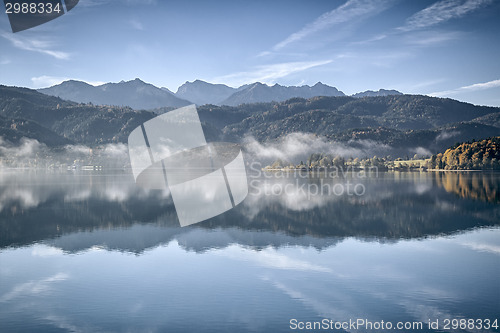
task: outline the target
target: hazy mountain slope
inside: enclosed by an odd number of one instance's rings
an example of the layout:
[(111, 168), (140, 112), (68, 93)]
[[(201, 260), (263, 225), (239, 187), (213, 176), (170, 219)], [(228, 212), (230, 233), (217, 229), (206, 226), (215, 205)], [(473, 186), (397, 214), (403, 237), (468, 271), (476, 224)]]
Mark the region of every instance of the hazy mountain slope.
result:
[[(378, 111), (383, 111), (384, 125), (396, 128), (405, 129), (422, 129), (435, 127), (457, 122), (468, 121), (481, 116), (492, 113), (500, 112), (500, 108), (480, 106), (476, 106), (472, 104), (461, 102), (447, 98), (440, 98), (418, 95), (402, 95), (398, 96), (388, 96), (358, 99), (351, 104), (344, 112), (350, 114), (359, 114), (365, 112), (365, 110), (373, 110), (375, 106), (379, 107)], [(372, 116), (377, 114), (372, 112)]]
[(213, 84), (200, 80), (196, 80), (192, 82), (187, 82), (180, 86), (177, 91), (175, 95), (180, 98), (190, 101), (198, 105), (211, 104), (217, 104), (228, 98), (230, 96), (238, 90), (222, 84)]
[(63, 99), (69, 100), (81, 103), (91, 103), (99, 105), (105, 105), (128, 106), (134, 109), (150, 109), (162, 107), (179, 107), (191, 104), (191, 102), (178, 98), (170, 92), (161, 89), (137, 79), (131, 81), (115, 83), (109, 83), (94, 87), (83, 82), (77, 81), (67, 81), (55, 86), (37, 90), (40, 92), (52, 96), (57, 96)]
[(493, 126), (500, 127), (500, 113), (496, 112), (498, 113), (493, 113), (473, 119), (471, 122), (484, 124)]
[(344, 93), (333, 87), (328, 86), (318, 82), (318, 83), (311, 87), (306, 85), (299, 87), (293, 86), (287, 87), (277, 84), (270, 86), (257, 82), (239, 90), (220, 103), (222, 105), (236, 106), (242, 104), (256, 103), (276, 101), (277, 102), (284, 101), (294, 97), (309, 98), (316, 96), (344, 96)]
[(30, 108), (35, 108), (41, 106), (48, 108), (54, 108), (73, 105), (74, 103), (40, 93), (34, 90), (26, 88), (0, 85), (0, 110), (11, 109), (24, 109), (24, 113), (30, 110)]
[(228, 125), (238, 123), (251, 116), (259, 114), (272, 107), (272, 103), (257, 103), (253, 104), (246, 104), (243, 108), (243, 106), (236, 107), (232, 106), (226, 106), (204, 105), (197, 108), (199, 116), (201, 121), (208, 122), (220, 129), (221, 129)]
[(30, 89), (0, 86), (0, 116), (10, 119), (26, 119), (37, 123), (49, 130), (77, 143), (91, 144), (111, 142), (126, 142), (131, 131), (145, 121), (154, 117), (153, 113), (145, 111), (135, 111), (127, 107), (100, 106), (86, 105), (63, 101), (59, 98), (48, 96)]
[(7, 141), (14, 144), (18, 144), (22, 138), (34, 139), (49, 146), (59, 146), (72, 143), (72, 141), (57, 134), (33, 121), (21, 119), (10, 119), (0, 116), (0, 141)]
[(379, 126), (378, 122), (371, 118), (346, 115), (340, 115), (334, 112), (326, 110), (312, 110), (274, 121), (270, 121), (269, 123), (260, 121), (252, 117), (246, 119), (234, 126), (229, 126), (224, 129), (224, 133), (231, 134), (232, 137), (240, 137), (242, 132), (255, 136), (259, 140), (266, 140), (279, 138), (295, 132), (301, 132), (312, 133), (323, 136), (331, 137), (335, 134), (354, 128), (375, 127)]
[(69, 80), (63, 82), (60, 84), (47, 88), (38, 89), (37, 91), (50, 96), (54, 96), (59, 97), (66, 100), (81, 103), (87, 103), (102, 104), (99, 102), (105, 98), (102, 96), (102, 92), (100, 89), (85, 82), (74, 80)]
[(330, 136), (331, 139), (342, 141), (359, 140), (369, 140), (385, 144), (395, 148), (422, 147), (429, 150), (433, 153), (437, 153), (458, 142), (469, 141), (475, 139), (491, 137), (500, 135), (500, 128), (481, 124), (459, 123), (428, 130), (409, 130), (405, 131), (380, 127), (378, 128), (368, 128), (352, 129)]
[[(358, 99), (351, 97), (317, 97), (309, 99), (292, 99), (284, 102), (261, 104), (261, 111), (251, 113), (251, 115), (240, 122), (226, 125), (224, 132), (234, 137), (241, 137), (248, 133), (255, 135), (260, 141), (269, 138), (275, 138), (298, 131), (313, 133), (330, 136), (352, 128), (365, 127), (381, 127), (405, 130), (420, 130), (436, 128), (444, 125), (467, 121), (492, 113), (500, 113), (500, 108), (496, 108), (477, 106), (448, 99), (443, 99), (424, 96), (401, 95), (397, 96), (374, 97)], [(239, 105), (238, 109), (245, 110), (247, 105)]]

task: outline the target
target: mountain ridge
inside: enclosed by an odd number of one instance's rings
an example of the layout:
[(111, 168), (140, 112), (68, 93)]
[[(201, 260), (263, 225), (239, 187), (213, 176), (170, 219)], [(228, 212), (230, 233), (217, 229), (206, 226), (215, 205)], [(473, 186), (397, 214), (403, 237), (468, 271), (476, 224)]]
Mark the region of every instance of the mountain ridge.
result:
[(309, 98), (317, 96), (345, 96), (345, 94), (336, 88), (325, 85), (320, 82), (316, 83), (313, 87), (306, 85), (300, 86), (290, 86), (286, 87), (278, 84), (271, 86), (258, 82), (246, 86), (244, 89), (239, 90), (223, 101), (219, 104), (233, 106), (245, 104), (268, 102), (279, 102), (287, 100), (291, 98)]
[(36, 90), (47, 95), (60, 97), (64, 99), (80, 103), (91, 103), (101, 105), (105, 105), (128, 106), (134, 109), (152, 109), (165, 106), (180, 107), (191, 104), (191, 103), (176, 96), (171, 91), (166, 91), (153, 85), (136, 78), (130, 81), (121, 81), (117, 83), (108, 83), (97, 86), (93, 86), (81, 81), (71, 80), (65, 81), (60, 84), (47, 88), (40, 89)]
[(200, 80), (196, 80), (192, 82), (187, 81), (182, 85), (178, 89), (175, 95), (179, 97), (190, 101), (198, 105), (211, 104), (218, 104), (229, 97), (239, 89), (237, 88), (233, 88), (223, 84), (214, 84), (210, 83)]
[[(231, 87), (224, 84), (215, 84), (197, 79), (191, 82), (187, 81), (179, 87), (175, 93), (164, 87), (159, 88), (138, 78), (128, 81), (121, 81), (117, 83), (108, 83), (97, 86), (93, 86), (82, 81), (68, 80), (51, 87), (36, 90), (47, 95), (60, 97), (66, 100), (82, 103), (91, 103), (99, 105), (107, 105), (128, 106), (134, 109), (145, 109), (149, 110), (167, 107), (179, 107), (191, 104), (203, 105), (207, 104), (236, 106), (242, 104), (274, 102), (279, 102), (294, 98), (309, 98), (319, 96), (346, 96), (343, 92), (334, 87), (318, 82), (312, 86), (307, 85), (297, 86), (286, 86), (275, 84), (271, 86), (260, 82), (243, 85), (237, 88)], [(396, 95), (403, 94), (395, 90), (381, 89), (377, 91), (366, 91), (357, 93), (351, 96), (358, 97), (366, 97)]]
[(361, 92), (356, 93), (350, 96), (358, 98), (367, 97), (387, 96), (394, 95), (402, 95), (404, 94), (396, 90), (392, 90), (380, 89), (378, 91), (368, 90)]

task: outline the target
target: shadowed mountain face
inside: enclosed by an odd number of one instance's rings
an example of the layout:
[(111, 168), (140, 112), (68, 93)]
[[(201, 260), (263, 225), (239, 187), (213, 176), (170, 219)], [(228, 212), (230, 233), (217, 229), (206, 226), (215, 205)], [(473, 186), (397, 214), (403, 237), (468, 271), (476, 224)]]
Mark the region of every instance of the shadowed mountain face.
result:
[[(318, 177), (296, 178), (252, 178), (251, 190), (247, 199), (234, 210), (190, 227), (180, 228), (170, 193), (161, 191), (146, 191), (136, 186), (131, 174), (92, 174), (11, 172), (2, 176), (5, 185), (0, 191), (0, 248), (25, 245), (34, 242), (46, 242), (71, 252), (77, 252), (96, 246), (137, 253), (175, 239), (185, 248), (201, 252), (209, 248), (223, 248), (235, 243), (255, 248), (288, 246), (292, 244), (322, 248), (330, 246), (347, 237), (384, 242), (454, 233), (478, 227), (498, 225), (500, 214), (498, 205), (494, 202), (487, 202), (491, 196), (498, 198), (498, 174), (481, 177), (482, 187), (477, 188), (475, 175), (463, 173), (457, 181), (455, 174), (420, 173), (383, 173), (365, 178), (350, 177), (331, 179)], [(316, 185), (344, 184), (348, 182), (362, 184), (366, 191), (359, 196), (346, 193), (340, 194), (315, 192)], [(495, 188), (496, 194), (489, 192), (483, 196), (484, 187)], [(275, 189), (289, 189), (280, 193)]]
[[(449, 99), (444, 99), (418, 95), (399, 95), (397, 96), (383, 96), (367, 98), (339, 97), (315, 97), (307, 99), (295, 98), (279, 103), (262, 103), (255, 105), (241, 105), (234, 108), (210, 106), (200, 108), (214, 113), (235, 114), (244, 114), (244, 121), (240, 123), (228, 120), (225, 124), (233, 124), (244, 127), (249, 131), (254, 126), (261, 124), (271, 125), (286, 130), (284, 126), (274, 122), (296, 122), (299, 127), (310, 126), (317, 128), (322, 125), (335, 127), (336, 131), (355, 128), (378, 127), (384, 127), (405, 130), (429, 129), (459, 122), (468, 121), (490, 114), (500, 114), (500, 108), (478, 106)], [(338, 125), (345, 120), (352, 120), (353, 124)], [(314, 132), (310, 129), (304, 132)], [(338, 119), (329, 119), (331, 117)]]
[(436, 153), (458, 142), (500, 135), (500, 128), (493, 125), (484, 124), (484, 120), (476, 122), (476, 118), (496, 115), (500, 114), (500, 108), (476, 106), (452, 100), (414, 95), (399, 95), (361, 98), (345, 97), (316, 97), (308, 99), (291, 99), (285, 102), (262, 104), (258, 105), (261, 112), (254, 111), (255, 105), (241, 105), (235, 108), (219, 107), (200, 108), (200, 117), (210, 122), (214, 115), (223, 113), (228, 116), (217, 118), (224, 119), (223, 123), (216, 123), (227, 137), (233, 141), (250, 134), (260, 142), (275, 139), (279, 139), (296, 132), (309, 133), (337, 141), (348, 142), (363, 140), (370, 140), (399, 148), (422, 147)]
[(91, 103), (101, 105), (105, 105), (128, 106), (136, 110), (145, 109), (151, 109), (163, 107), (179, 107), (191, 104), (190, 102), (177, 97), (170, 92), (146, 83), (138, 79), (126, 82), (124, 81), (117, 83), (109, 83), (98, 86), (92, 86), (83, 82), (71, 80), (49, 88), (39, 89), (38, 91), (48, 95), (60, 97), (64, 99), (81, 103)]
[(344, 96), (344, 93), (332, 87), (319, 83), (311, 87), (306, 85), (298, 87), (294, 86), (286, 87), (277, 84), (270, 86), (260, 83), (256, 83), (242, 87), (236, 92), (218, 104), (224, 105), (235, 106), (242, 104), (269, 102), (279, 102), (287, 100), (291, 98), (309, 98), (317, 96)]
[(22, 140), (31, 139), (36, 140), (49, 146), (59, 146), (73, 143), (72, 141), (64, 137), (63, 137), (33, 121), (23, 119), (7, 118), (0, 116), (0, 131), (1, 141), (6, 140), (15, 145), (19, 144)]
[(192, 82), (187, 82), (180, 86), (176, 92), (176, 96), (183, 99), (188, 100), (198, 105), (211, 104), (218, 104), (230, 96), (239, 89), (232, 88), (222, 84), (211, 84), (200, 80), (196, 80)]

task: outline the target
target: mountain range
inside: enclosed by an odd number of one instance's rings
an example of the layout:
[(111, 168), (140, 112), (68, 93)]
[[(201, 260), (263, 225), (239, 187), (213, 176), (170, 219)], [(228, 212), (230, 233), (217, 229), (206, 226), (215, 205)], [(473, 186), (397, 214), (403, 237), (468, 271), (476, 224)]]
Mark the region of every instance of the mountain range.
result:
[[(421, 147), (432, 153), (440, 152), (457, 142), (481, 139), (500, 135), (500, 108), (479, 106), (448, 99), (417, 95), (391, 95), (359, 98), (348, 96), (323, 96), (307, 98), (293, 98), (280, 102), (266, 102), (246, 104), (235, 106), (206, 104), (197, 108), (208, 141), (244, 142), (246, 137), (251, 136), (260, 142), (278, 141), (293, 133), (311, 134), (328, 140), (353, 144), (371, 141), (378, 146), (385, 145), (398, 149), (401, 153), (405, 150)], [(4, 142), (18, 143), (23, 137), (37, 140), (49, 146), (61, 146), (70, 143), (76, 144), (97, 145), (108, 143), (127, 142), (128, 136), (133, 129), (157, 115), (158, 111), (135, 110), (129, 107), (105, 105), (82, 104), (43, 94), (31, 89), (5, 86), (0, 86), (0, 136)]]
[(192, 104), (191, 102), (180, 98), (176, 96), (166, 88), (161, 89), (150, 84), (144, 82), (139, 79), (135, 79), (127, 82), (123, 81), (116, 83), (107, 83), (96, 87), (81, 81), (69, 80), (48, 88), (39, 89), (38, 91), (47, 95), (59, 97), (63, 99), (80, 103), (90, 103), (100, 105), (128, 106), (134, 109), (151, 109), (163, 107), (180, 107)]
[(298, 87), (296, 86), (285, 87), (277, 84), (270, 86), (258, 82), (242, 87), (224, 100), (217, 104), (224, 105), (235, 106), (243, 104), (274, 102), (272, 101), (279, 102), (284, 101), (294, 97), (307, 98), (318, 96), (345, 96), (345, 94), (333, 87), (318, 83), (311, 87), (306, 85)]
[[(108, 83), (97, 86), (93, 86), (81, 81), (69, 80), (48, 88), (38, 89), (41, 93), (80, 103), (90, 103), (100, 105), (128, 106), (134, 109), (176, 108), (190, 104), (204, 105), (206, 104), (236, 106), (242, 104), (274, 102), (281, 102), (295, 97), (308, 98), (319, 96), (346, 96), (343, 92), (334, 87), (329, 86), (319, 82), (312, 86), (305, 85), (301, 86), (284, 86), (277, 84), (270, 86), (258, 82), (241, 86), (236, 89), (223, 84), (214, 84), (199, 80), (185, 83), (179, 87), (175, 94), (166, 88), (160, 88), (144, 82), (139, 79), (129, 81), (122, 81), (118, 83)], [(357, 93), (353, 97), (366, 97), (394, 95), (402, 94), (395, 90), (387, 90), (381, 89), (377, 91), (368, 91)]]

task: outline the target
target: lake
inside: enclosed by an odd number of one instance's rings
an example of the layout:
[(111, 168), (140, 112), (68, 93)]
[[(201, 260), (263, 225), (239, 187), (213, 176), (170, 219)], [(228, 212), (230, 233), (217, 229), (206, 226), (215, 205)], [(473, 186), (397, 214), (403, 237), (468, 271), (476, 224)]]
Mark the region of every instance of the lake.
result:
[(313, 327), (319, 331), (366, 332), (391, 330), (403, 332), (498, 332), (500, 307), (500, 173), (398, 172), (332, 177), (320, 174), (251, 174), (250, 192), (246, 199), (234, 209), (206, 221), (181, 228), (169, 192), (164, 190), (145, 190), (137, 187), (130, 172), (121, 170), (79, 171), (1, 170), (0, 178), (0, 332), (291, 332)]

